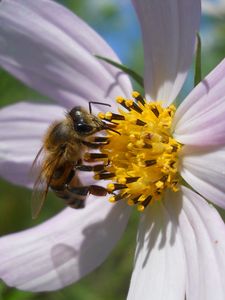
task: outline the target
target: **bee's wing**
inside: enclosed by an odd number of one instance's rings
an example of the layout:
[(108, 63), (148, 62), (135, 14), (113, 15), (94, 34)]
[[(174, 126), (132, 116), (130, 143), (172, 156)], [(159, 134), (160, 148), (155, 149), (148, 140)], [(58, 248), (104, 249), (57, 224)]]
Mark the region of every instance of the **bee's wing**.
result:
[(43, 153), (44, 148), (42, 147), (41, 147), (38, 152), (33, 162), (31, 167), (31, 171), (33, 171), (34, 168), (36, 168), (39, 162), (39, 160), (41, 156)]
[[(53, 158), (55, 159), (50, 160), (44, 167), (42, 166), (38, 176), (34, 184), (32, 196), (31, 205), (32, 218), (35, 219), (39, 214), (42, 208), (46, 198), (52, 178), (56, 169), (57, 169), (60, 160), (62, 155), (60, 154), (57, 156)], [(32, 169), (34, 169), (36, 165), (38, 168), (38, 161), (43, 150), (43, 146), (39, 151), (32, 165)], [(43, 173), (44, 173), (48, 174), (48, 178), (44, 178)]]
[(49, 187), (49, 183), (46, 182), (42, 176), (42, 174), (40, 173), (34, 185), (33, 190), (31, 202), (31, 207), (32, 217), (33, 219), (37, 218), (42, 208), (46, 198), (48, 191)]

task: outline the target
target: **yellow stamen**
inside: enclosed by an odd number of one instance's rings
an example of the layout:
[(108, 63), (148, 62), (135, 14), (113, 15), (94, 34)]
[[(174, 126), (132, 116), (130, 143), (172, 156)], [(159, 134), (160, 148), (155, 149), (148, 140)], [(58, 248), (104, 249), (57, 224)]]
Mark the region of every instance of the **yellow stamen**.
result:
[(114, 181), (106, 186), (109, 194), (113, 194), (109, 199), (110, 202), (116, 202), (120, 200), (125, 200), (127, 204), (131, 206), (135, 205), (138, 211), (144, 211), (146, 207), (161, 199), (166, 189), (170, 189), (175, 192), (178, 191), (178, 184), (179, 180), (178, 169), (178, 155), (182, 146), (173, 137), (171, 133), (171, 126), (174, 114), (176, 110), (174, 104), (164, 108), (161, 102), (147, 102), (136, 90), (131, 96), (136, 100), (126, 99), (122, 97), (117, 97), (116, 101), (126, 110), (119, 109), (118, 115), (110, 112), (98, 114), (100, 118), (109, 121), (116, 120), (115, 130), (121, 134), (119, 135), (111, 131), (106, 132), (109, 143), (101, 146), (100, 150), (102, 155), (92, 154), (87, 158), (94, 160), (94, 158), (104, 160), (107, 158), (108, 162), (106, 166), (103, 174), (96, 172), (95, 178), (110, 180)]

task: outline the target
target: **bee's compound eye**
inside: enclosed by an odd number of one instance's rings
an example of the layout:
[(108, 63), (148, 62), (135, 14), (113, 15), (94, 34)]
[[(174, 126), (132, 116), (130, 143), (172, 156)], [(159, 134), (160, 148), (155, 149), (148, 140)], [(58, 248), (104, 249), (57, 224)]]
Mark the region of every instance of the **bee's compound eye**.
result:
[(87, 134), (92, 132), (93, 131), (93, 127), (87, 124), (83, 124), (79, 123), (81, 124), (77, 124), (76, 128), (78, 133), (83, 134)]

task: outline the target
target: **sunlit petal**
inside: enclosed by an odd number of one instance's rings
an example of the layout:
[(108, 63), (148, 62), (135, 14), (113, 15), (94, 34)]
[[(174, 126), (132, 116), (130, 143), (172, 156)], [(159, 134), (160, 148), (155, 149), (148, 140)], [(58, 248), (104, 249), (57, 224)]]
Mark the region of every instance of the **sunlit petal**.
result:
[(185, 252), (187, 264), (187, 274), (186, 297), (187, 300), (207, 300), (216, 299), (221, 300), (225, 299), (225, 244), (224, 235), (225, 237), (225, 227), (223, 222), (217, 211), (202, 198), (197, 194), (182, 186), (181, 191), (182, 195), (182, 211), (175, 209), (180, 203), (180, 194), (176, 194), (173, 200), (175, 206), (168, 204), (167, 207), (171, 214), (175, 216), (179, 215), (179, 227)]
[(224, 147), (216, 148), (205, 148), (201, 149), (189, 146), (184, 147), (183, 155), (181, 161), (181, 173), (182, 177), (186, 180), (188, 184), (192, 187), (199, 193), (207, 199), (211, 201), (220, 207), (225, 208), (225, 149)]
[[(145, 300), (149, 299), (160, 300), (179, 300), (184, 299), (185, 291), (185, 257), (180, 234), (178, 230), (178, 215), (176, 216), (169, 214), (163, 202), (158, 202), (148, 208), (142, 217), (138, 233), (134, 268), (131, 281), (128, 297), (129, 300), (137, 300), (141, 299)], [(174, 204), (171, 194), (167, 194), (170, 196), (165, 201), (170, 203), (172, 208)]]
[(188, 96), (177, 109), (174, 121), (174, 137), (182, 143), (190, 145), (225, 145), (225, 66), (225, 60), (223, 60)]
[(132, 0), (136, 9), (141, 26), (143, 38), (145, 63), (145, 92), (154, 100), (160, 100), (165, 101), (169, 104), (175, 99), (183, 84), (192, 61), (196, 33), (199, 28), (200, 16), (201, 12), (200, 7), (200, 0), (169, 0), (165, 1), (151, 0)]

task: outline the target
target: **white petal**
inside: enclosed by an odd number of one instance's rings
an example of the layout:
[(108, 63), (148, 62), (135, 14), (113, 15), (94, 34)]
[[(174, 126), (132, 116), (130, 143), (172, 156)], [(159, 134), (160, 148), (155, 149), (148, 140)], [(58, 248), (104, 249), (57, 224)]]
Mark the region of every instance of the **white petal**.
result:
[[(130, 288), (128, 296), (128, 300), (149, 300), (179, 300), (184, 299), (185, 293), (185, 260), (183, 248), (180, 235), (178, 230), (177, 217), (171, 216), (168, 212), (164, 205), (164, 202), (159, 202), (148, 208), (146, 212), (142, 216), (138, 234), (134, 268), (132, 276)], [(172, 207), (174, 206), (173, 199), (172, 197), (165, 200), (166, 202), (170, 202)]]
[[(197, 194), (182, 186), (181, 193), (183, 193), (183, 199), (181, 204), (182, 208), (179, 214), (179, 226), (185, 251), (187, 263), (187, 276), (186, 299), (189, 300), (210, 300), (214, 299), (219, 300), (224, 300), (225, 298), (225, 225), (216, 210)], [(180, 201), (180, 197), (178, 193), (173, 200), (176, 204), (174, 205), (178, 206)], [(170, 207), (170, 212), (177, 215), (178, 211), (174, 211), (172, 204)]]
[(136, 9), (141, 26), (143, 38), (145, 64), (145, 90), (151, 99), (165, 101), (169, 104), (175, 99), (183, 84), (192, 61), (193, 56), (196, 32), (198, 32), (201, 12), (201, 0), (169, 0), (165, 1), (153, 0), (132, 0)]
[(194, 145), (225, 145), (225, 66), (225, 59), (196, 87), (182, 103), (177, 110), (175, 116), (173, 125), (174, 131), (174, 137), (183, 144)]
[(50, 220), (38, 226), (20, 233), (9, 235), (0, 239), (0, 278), (6, 282), (9, 286), (17, 287), (18, 289), (36, 291), (47, 291), (59, 289), (76, 281), (90, 272), (103, 262), (122, 235), (126, 226), (129, 216), (130, 208), (123, 203), (117, 205), (113, 205), (107, 201), (105, 197), (96, 198), (89, 196), (89, 203), (84, 209), (74, 210), (69, 208)]
[(183, 151), (183, 155), (181, 161), (181, 167), (180, 172), (182, 176), (188, 184), (204, 197), (210, 201), (223, 208), (225, 208), (225, 147), (219, 148), (195, 148), (190, 146), (186, 146)]
[(8, 106), (0, 110), (0, 176), (16, 184), (28, 186), (32, 186), (33, 179), (30, 174), (32, 163), (38, 151), (41, 147), (41, 140), (50, 123), (54, 120), (61, 120), (64, 116), (65, 110), (61, 107), (54, 105), (35, 104), (22, 102), (17, 104)]
[(102, 38), (80, 19), (67, 9), (53, 1), (45, 0), (5, 0), (0, 2), (0, 65), (28, 85), (49, 96), (68, 108), (72, 108), (75, 104), (86, 105), (88, 101), (99, 101), (112, 103), (114, 97), (122, 94), (128, 96), (131, 90), (131, 85), (127, 76), (123, 74), (116, 68), (95, 58), (96, 54), (107, 57), (115, 61), (119, 61), (117, 57), (110, 47), (102, 40)]

